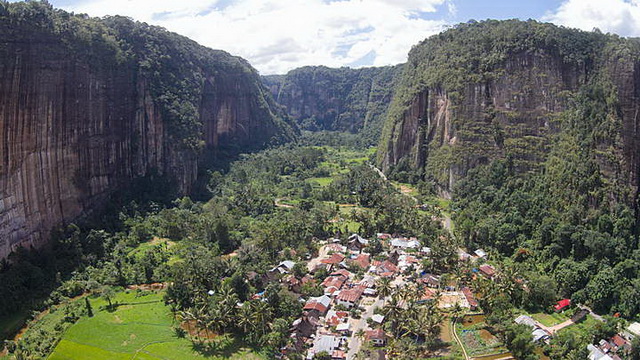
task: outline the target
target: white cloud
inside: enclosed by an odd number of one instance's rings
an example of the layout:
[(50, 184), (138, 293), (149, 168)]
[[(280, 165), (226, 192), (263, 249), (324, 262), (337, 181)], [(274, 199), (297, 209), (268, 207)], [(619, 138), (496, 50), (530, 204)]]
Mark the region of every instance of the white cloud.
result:
[(566, 0), (557, 10), (546, 15), (542, 20), (552, 22), (558, 24), (590, 31), (597, 28), (604, 32), (609, 32), (618, 34), (624, 36), (640, 36), (640, 0)]
[[(63, 7), (69, 10), (94, 16), (101, 16), (119, 14), (152, 24), (161, 26), (191, 38), (206, 46), (224, 50), (247, 59), (263, 74), (282, 73), (294, 68), (306, 65), (344, 66), (356, 62), (371, 53), (376, 55), (372, 65), (388, 65), (406, 61), (406, 56), (412, 45), (444, 28), (448, 0), (442, 0), (235, 0), (79, 0), (73, 5)], [(419, 13), (436, 12), (444, 5), (443, 20), (427, 20), (420, 18)]]

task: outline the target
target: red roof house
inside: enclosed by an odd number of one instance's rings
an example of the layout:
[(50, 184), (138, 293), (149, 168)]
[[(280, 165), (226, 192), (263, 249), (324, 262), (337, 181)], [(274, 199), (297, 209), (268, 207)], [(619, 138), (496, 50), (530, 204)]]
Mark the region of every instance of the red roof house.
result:
[(369, 267), (370, 263), (370, 258), (369, 254), (359, 254), (356, 258), (351, 261), (354, 265), (358, 266), (362, 269), (366, 269)]
[(335, 253), (331, 255), (331, 257), (321, 260), (321, 263), (326, 264), (331, 264), (333, 265), (341, 263), (345, 258), (345, 256), (341, 254), (337, 253)]
[(379, 346), (384, 346), (386, 339), (386, 335), (382, 329), (378, 327), (378, 329), (366, 331), (366, 339), (372, 342), (374, 345)]
[(570, 306), (571, 302), (571, 300), (569, 299), (563, 299), (559, 301), (558, 301), (554, 308), (556, 312), (560, 312), (562, 311), (569, 306)]
[(496, 272), (494, 267), (488, 264), (484, 264), (478, 267), (479, 271), (484, 275), (489, 278), (492, 278), (495, 274)]
[(364, 292), (364, 288), (358, 286), (351, 289), (345, 290), (340, 291), (336, 298), (336, 302), (348, 308), (350, 308), (355, 305), (362, 296)]
[(386, 273), (397, 273), (398, 271), (398, 267), (391, 262), (387, 260), (386, 260), (380, 264), (377, 268), (377, 270), (379, 274)]
[(466, 299), (469, 304), (471, 310), (473, 310), (477, 309), (478, 305), (478, 303), (475, 297), (471, 291), (468, 287), (463, 287), (461, 290)]

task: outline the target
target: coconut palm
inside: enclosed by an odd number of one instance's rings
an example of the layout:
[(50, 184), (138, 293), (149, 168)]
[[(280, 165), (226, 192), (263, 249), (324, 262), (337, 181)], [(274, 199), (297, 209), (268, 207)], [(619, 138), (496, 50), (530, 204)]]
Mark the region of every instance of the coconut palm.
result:
[(390, 278), (381, 278), (377, 285), (377, 289), (379, 297), (383, 300), (383, 305), (386, 298), (391, 295), (392, 291), (391, 280)]
[(386, 319), (391, 322), (391, 329), (393, 333), (397, 336), (398, 325), (400, 321), (402, 316), (403, 310), (401, 306), (401, 300), (396, 296), (392, 296), (391, 300), (383, 306), (382, 312)]
[(237, 321), (238, 326), (242, 329), (245, 334), (247, 334), (256, 327), (255, 320), (255, 310), (252, 302), (245, 302), (238, 312)]

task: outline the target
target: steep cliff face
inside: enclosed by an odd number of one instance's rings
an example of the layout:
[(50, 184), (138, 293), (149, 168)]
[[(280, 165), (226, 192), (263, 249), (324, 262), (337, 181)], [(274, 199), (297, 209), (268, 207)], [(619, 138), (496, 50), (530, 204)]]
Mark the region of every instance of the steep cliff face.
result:
[[(566, 116), (576, 110), (574, 97), (595, 82), (609, 84), (615, 91), (616, 111), (608, 117), (614, 131), (598, 138), (595, 145), (604, 155), (598, 159), (603, 173), (633, 187), (637, 185), (639, 138), (637, 112), (640, 105), (638, 97), (638, 58), (640, 53), (635, 42), (597, 33), (586, 33), (534, 22), (504, 21), (490, 21), (482, 23), (465, 24), (424, 41), (412, 50), (389, 113), (379, 151), (379, 162), (386, 171), (416, 171), (434, 180), (441, 190), (448, 192), (456, 181), (467, 174), (470, 169), (497, 159), (509, 159), (517, 172), (523, 173), (539, 168), (551, 150), (554, 136), (567, 127)], [(596, 124), (590, 127), (594, 134), (601, 130)]]
[(343, 68), (329, 68), (321, 66), (319, 67), (305, 67), (293, 70), (285, 75), (263, 76), (263, 81), (270, 90), (278, 103), (286, 108), (289, 115), (304, 129), (313, 131), (321, 130), (357, 132), (364, 131), (371, 134), (376, 142), (381, 130), (383, 121), (391, 100), (397, 77), (402, 66), (357, 69)]
[(188, 193), (198, 174), (202, 157), (213, 153), (256, 149), (269, 142), (284, 141), (295, 135), (295, 131), (284, 121), (256, 73), (244, 60), (225, 53), (204, 48), (185, 38), (122, 18), (113, 18), (102, 21), (68, 14), (39, 3), (8, 4), (0, 16), (0, 139), (0, 259), (17, 246), (44, 244), (53, 226), (72, 221), (100, 209), (114, 191), (125, 187), (135, 178), (153, 173), (167, 176), (174, 180), (180, 193)]

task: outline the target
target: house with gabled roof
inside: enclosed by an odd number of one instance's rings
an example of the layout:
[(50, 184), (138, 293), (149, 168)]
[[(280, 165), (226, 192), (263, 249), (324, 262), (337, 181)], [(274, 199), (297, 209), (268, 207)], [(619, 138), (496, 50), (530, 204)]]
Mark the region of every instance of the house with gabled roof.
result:
[(478, 302), (469, 287), (463, 287), (461, 290), (466, 299), (468, 304), (469, 304), (470, 310), (475, 311), (478, 307), (479, 306)]
[(481, 274), (490, 279), (491, 279), (495, 276), (496, 272), (495, 268), (492, 266), (488, 264), (483, 264), (478, 267), (478, 271), (479, 270)]
[(364, 270), (368, 269), (370, 265), (370, 255), (361, 253), (353, 259), (350, 260), (350, 264), (351, 264), (360, 268)]
[(367, 330), (365, 334), (366, 334), (366, 339), (371, 342), (374, 346), (384, 346), (386, 342), (386, 335), (383, 329), (379, 328), (372, 330)]
[(326, 315), (331, 303), (331, 299), (328, 295), (323, 295), (323, 296), (312, 298), (307, 301), (302, 309), (307, 312), (311, 315), (316, 315), (319, 317)]
[(359, 286), (349, 289), (341, 290), (336, 296), (336, 303), (344, 306), (347, 308), (351, 308), (355, 306), (358, 302), (362, 296), (364, 292), (364, 288)]

